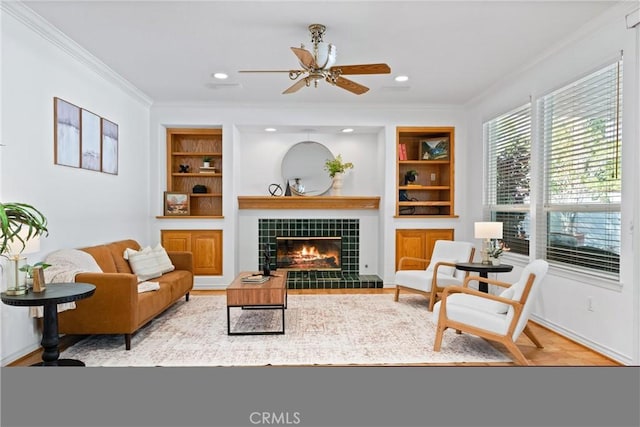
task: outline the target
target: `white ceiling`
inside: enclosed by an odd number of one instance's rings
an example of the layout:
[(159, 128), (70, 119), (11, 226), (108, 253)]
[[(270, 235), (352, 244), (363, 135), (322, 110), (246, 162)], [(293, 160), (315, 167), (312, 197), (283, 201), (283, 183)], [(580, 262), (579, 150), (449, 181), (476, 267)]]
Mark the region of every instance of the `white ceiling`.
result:
[[(200, 102), (285, 105), (304, 102), (360, 105), (463, 104), (478, 96), (502, 78), (524, 67), (616, 3), (612, 1), (240, 1), (27, 1), (27, 5), (138, 88), (156, 102)], [(369, 93), (358, 96), (322, 81), (318, 88), (304, 88), (295, 94), (281, 95), (282, 91), (292, 84), (287, 74), (238, 74), (238, 69), (286, 70), (299, 67), (296, 58), (289, 48), (310, 43), (308, 24), (321, 23), (328, 27), (323, 41), (337, 45), (339, 65), (386, 62), (392, 69), (391, 75), (349, 76), (352, 80), (370, 87)], [(214, 80), (210, 74), (220, 71), (230, 75), (226, 81)], [(409, 75), (410, 81), (397, 84), (392, 78), (399, 74)]]

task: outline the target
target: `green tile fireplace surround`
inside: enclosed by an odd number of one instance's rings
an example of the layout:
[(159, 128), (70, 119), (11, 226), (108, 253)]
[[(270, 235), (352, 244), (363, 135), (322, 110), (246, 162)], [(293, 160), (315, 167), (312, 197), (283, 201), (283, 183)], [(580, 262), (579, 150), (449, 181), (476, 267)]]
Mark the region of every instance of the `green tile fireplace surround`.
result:
[[(383, 288), (383, 280), (376, 275), (359, 275), (359, 244), (360, 240), (359, 219), (289, 219), (258, 219), (258, 265), (262, 265), (265, 243), (272, 252), (276, 249), (276, 237), (342, 237), (342, 271), (307, 270), (290, 271), (287, 285), (289, 289), (328, 289), (351, 288)], [(272, 270), (276, 270), (276, 263), (275, 256), (272, 256), (270, 266)]]

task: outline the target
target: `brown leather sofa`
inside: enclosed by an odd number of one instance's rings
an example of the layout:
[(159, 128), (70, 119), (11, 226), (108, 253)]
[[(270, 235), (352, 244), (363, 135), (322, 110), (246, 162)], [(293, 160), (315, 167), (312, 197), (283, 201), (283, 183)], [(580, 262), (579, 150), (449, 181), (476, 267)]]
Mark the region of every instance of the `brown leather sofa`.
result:
[(124, 259), (124, 251), (128, 248), (140, 250), (140, 245), (134, 240), (125, 240), (81, 249), (94, 257), (103, 273), (78, 273), (74, 281), (96, 285), (94, 296), (76, 302), (76, 309), (59, 312), (59, 333), (85, 335), (94, 334), (124, 334), (126, 349), (130, 351), (132, 334), (168, 308), (183, 296), (189, 301), (189, 293), (194, 284), (192, 252), (167, 252), (176, 269), (150, 281), (159, 282), (160, 289), (148, 292), (138, 293), (138, 284), (137, 277), (132, 271), (127, 260)]

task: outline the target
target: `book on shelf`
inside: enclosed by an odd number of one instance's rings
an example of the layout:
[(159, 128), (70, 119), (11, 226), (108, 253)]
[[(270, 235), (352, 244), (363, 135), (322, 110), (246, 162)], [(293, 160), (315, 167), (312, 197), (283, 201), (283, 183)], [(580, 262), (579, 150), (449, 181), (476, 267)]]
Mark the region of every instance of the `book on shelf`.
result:
[(241, 281), (244, 283), (263, 283), (269, 280), (269, 276), (265, 276), (261, 274), (258, 274), (254, 275), (250, 275), (242, 277)]
[(407, 160), (407, 157), (406, 144), (402, 143), (400, 144), (399, 145), (399, 160)]

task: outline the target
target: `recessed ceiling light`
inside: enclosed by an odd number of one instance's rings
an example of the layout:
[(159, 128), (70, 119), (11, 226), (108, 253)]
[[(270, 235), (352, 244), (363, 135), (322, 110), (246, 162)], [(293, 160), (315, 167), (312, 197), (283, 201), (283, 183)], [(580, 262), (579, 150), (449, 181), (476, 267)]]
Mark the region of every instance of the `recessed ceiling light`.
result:
[(228, 77), (229, 76), (225, 73), (219, 72), (215, 73), (212, 76), (217, 79), (227, 79)]
[(271, 127), (268, 127), (264, 129), (266, 132), (274, 132), (278, 129)]
[(405, 75), (398, 75), (400, 76), (396, 76), (394, 80), (398, 82), (403, 82), (408, 81), (409, 77)]
[(354, 129), (352, 128), (345, 128), (341, 130), (341, 132), (346, 133), (350, 133), (354, 131)]

